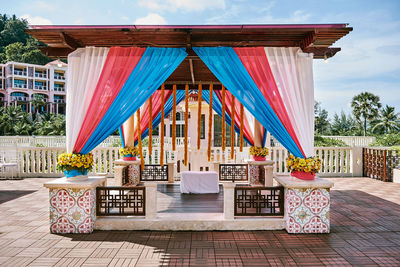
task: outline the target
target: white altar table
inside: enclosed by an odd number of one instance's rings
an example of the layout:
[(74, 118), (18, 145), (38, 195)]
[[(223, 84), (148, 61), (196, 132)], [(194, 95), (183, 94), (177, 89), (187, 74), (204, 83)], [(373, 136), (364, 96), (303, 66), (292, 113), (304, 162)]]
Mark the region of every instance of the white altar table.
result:
[(218, 176), (217, 172), (213, 171), (204, 172), (194, 171), (184, 171), (181, 175), (180, 189), (181, 193), (192, 193), (196, 194), (215, 193), (219, 193), (219, 183)]

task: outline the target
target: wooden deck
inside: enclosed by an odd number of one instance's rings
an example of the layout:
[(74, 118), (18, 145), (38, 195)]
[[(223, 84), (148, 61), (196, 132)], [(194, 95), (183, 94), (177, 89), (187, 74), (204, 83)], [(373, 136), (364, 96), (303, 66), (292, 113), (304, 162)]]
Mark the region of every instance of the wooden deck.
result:
[(179, 184), (158, 184), (157, 189), (157, 201), (158, 213), (223, 213), (223, 188), (220, 184), (220, 193), (216, 194), (183, 194), (180, 192), (180, 188)]

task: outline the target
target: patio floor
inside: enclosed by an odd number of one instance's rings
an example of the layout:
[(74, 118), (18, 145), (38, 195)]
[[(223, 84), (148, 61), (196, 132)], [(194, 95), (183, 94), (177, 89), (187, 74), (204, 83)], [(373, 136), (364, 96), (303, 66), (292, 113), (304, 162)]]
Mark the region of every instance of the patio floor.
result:
[(306, 266), (344, 266), (348, 265), (371, 266), (400, 266), (400, 184), (385, 183), (365, 178), (333, 178), (335, 185), (332, 191), (331, 222), (331, 234), (319, 235), (298, 235), (288, 234), (284, 231), (208, 232), (97, 231), (90, 235), (53, 235), (49, 233), (48, 216), (48, 192), (41, 184), (49, 179), (36, 178), (19, 181), (0, 181), (0, 266), (7, 266), (146, 266), (207, 266), (278, 266), (282, 265), (291, 266), (301, 265)]

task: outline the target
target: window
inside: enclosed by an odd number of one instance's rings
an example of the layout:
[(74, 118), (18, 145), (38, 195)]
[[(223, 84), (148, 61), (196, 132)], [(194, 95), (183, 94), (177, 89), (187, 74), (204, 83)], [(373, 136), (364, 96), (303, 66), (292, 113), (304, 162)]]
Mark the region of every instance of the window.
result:
[[(219, 115), (215, 114), (214, 117), (214, 146), (217, 147), (221, 147), (222, 145), (222, 119)], [(225, 131), (226, 141), (226, 146), (229, 146), (230, 144), (230, 125), (229, 125), (226, 123), (225, 122), (226, 127)]]
[(200, 139), (205, 139), (205, 114), (201, 114), (201, 118), (200, 133)]

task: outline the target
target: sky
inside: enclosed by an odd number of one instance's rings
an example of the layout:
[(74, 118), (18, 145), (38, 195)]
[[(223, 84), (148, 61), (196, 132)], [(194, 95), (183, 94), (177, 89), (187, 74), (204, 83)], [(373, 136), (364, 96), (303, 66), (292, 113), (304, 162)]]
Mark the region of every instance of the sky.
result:
[(66, 25), (151, 24), (185, 25), (194, 24), (272, 24), (347, 23), (355, 29), (332, 46), (343, 49), (326, 63), (322, 60), (314, 60), (315, 99), (321, 103), (322, 107), (328, 110), (330, 117), (342, 111), (351, 112), (350, 102), (353, 96), (365, 90), (380, 96), (382, 104), (396, 106), (396, 111), (400, 113), (400, 0), (263, 0), (148, 0), (54, 0), (50, 1), (40, 0), (0, 0), (0, 13), (11, 14), (26, 18), (33, 25), (49, 24), (58, 25), (62, 24)]

